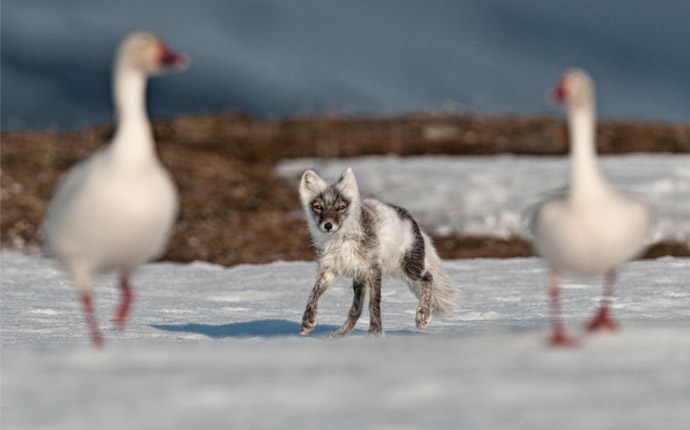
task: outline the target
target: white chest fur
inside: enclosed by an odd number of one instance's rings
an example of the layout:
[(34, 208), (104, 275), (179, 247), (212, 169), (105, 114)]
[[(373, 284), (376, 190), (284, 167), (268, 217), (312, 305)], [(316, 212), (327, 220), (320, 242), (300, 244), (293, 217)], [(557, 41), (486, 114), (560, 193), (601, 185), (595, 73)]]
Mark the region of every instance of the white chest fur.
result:
[(360, 241), (353, 239), (343, 238), (340, 240), (328, 243), (321, 249), (319, 261), (321, 266), (334, 272), (337, 276), (350, 278), (363, 276), (376, 261), (376, 257), (369, 255), (369, 251), (365, 249)]

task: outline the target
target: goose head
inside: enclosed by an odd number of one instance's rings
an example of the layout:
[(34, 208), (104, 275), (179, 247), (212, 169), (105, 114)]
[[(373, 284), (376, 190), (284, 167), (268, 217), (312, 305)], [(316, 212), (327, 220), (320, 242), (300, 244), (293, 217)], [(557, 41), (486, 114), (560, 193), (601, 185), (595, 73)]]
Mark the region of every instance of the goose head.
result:
[(564, 72), (550, 93), (551, 98), (553, 102), (563, 106), (566, 110), (570, 110), (579, 108), (592, 107), (594, 102), (594, 84), (588, 73), (581, 69), (569, 69)]
[(141, 72), (147, 75), (159, 75), (167, 71), (174, 69), (180, 69), (186, 67), (188, 60), (185, 56), (172, 50), (159, 38), (152, 34), (144, 32), (132, 32), (121, 42), (118, 52), (117, 66), (119, 67)]

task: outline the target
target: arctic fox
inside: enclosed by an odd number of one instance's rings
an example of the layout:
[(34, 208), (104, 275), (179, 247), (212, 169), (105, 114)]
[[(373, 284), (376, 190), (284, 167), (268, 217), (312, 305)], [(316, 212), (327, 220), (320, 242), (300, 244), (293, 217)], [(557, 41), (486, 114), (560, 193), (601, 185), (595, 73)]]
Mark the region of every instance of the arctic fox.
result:
[(300, 197), (317, 255), (319, 266), (317, 278), (307, 302), (299, 334), (306, 335), (315, 328), (318, 301), (336, 277), (353, 278), (354, 299), (345, 322), (337, 331), (328, 334), (329, 338), (347, 336), (360, 317), (365, 296), (368, 289), (370, 320), (368, 335), (383, 335), (380, 306), (382, 277), (392, 276), (406, 281), (414, 294), (420, 299), (416, 314), (416, 327), (421, 330), (429, 324), (432, 314), (441, 315), (451, 310), (458, 300), (459, 292), (445, 271), (429, 237), (423, 232), (406, 209), (373, 199), (361, 199), (354, 173), (349, 167), (335, 184), (327, 185), (315, 172), (308, 170), (303, 174), (299, 189)]

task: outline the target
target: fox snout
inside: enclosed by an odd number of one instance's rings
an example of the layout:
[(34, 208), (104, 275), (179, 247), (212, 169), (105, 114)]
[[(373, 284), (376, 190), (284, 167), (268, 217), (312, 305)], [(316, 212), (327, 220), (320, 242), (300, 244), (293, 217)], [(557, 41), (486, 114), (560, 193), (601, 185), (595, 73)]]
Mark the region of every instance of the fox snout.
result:
[(336, 232), (339, 228), (339, 224), (333, 220), (325, 220), (325, 221), (320, 222), (319, 227), (322, 232), (328, 233), (332, 233)]

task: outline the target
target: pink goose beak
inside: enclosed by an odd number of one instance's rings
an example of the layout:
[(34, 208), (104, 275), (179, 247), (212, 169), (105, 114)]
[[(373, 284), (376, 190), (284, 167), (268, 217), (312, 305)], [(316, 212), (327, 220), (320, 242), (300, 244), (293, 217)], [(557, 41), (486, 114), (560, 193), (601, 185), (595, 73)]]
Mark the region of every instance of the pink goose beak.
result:
[(548, 97), (552, 103), (562, 104), (565, 99), (566, 95), (566, 89), (563, 80), (560, 80), (548, 93)]
[(188, 58), (184, 55), (177, 52), (173, 50), (164, 43), (160, 41), (159, 46), (159, 61), (160, 65), (164, 67), (168, 67), (183, 68), (187, 66), (188, 62)]

